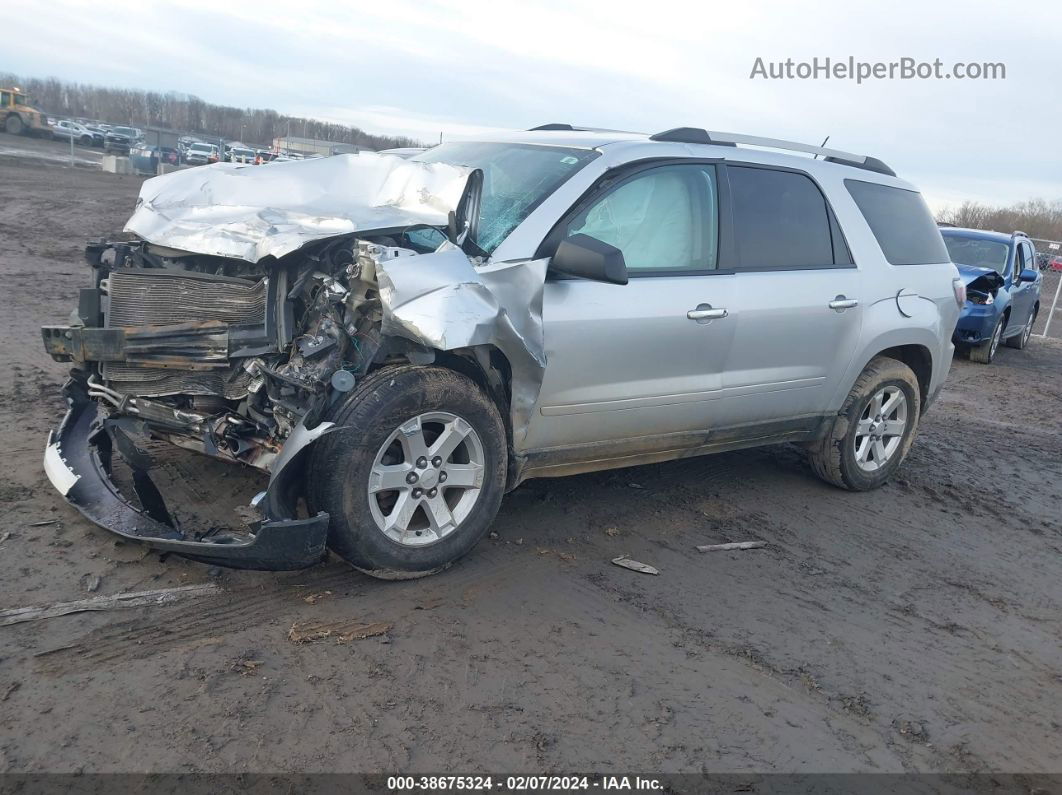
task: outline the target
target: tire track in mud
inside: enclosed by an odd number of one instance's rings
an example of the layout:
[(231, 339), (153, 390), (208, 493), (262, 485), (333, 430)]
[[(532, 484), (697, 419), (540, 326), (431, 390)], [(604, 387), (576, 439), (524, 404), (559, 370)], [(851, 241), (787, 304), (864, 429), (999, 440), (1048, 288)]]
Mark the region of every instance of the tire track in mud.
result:
[[(480, 567), (465, 567), (452, 573), (405, 583), (387, 583), (371, 579), (338, 561), (285, 577), (272, 589), (250, 586), (234, 588), (215, 598), (198, 600), (193, 604), (148, 609), (143, 615), (94, 629), (68, 645), (35, 654), (35, 667), (42, 673), (59, 676), (83, 671), (86, 665), (110, 666), (158, 655), (175, 649), (217, 642), (233, 634), (262, 625), (283, 624), (277, 631), (278, 638), (287, 635), (287, 622), (302, 619), (348, 618), (361, 615), (375, 615), (385, 610), (387, 621), (399, 620), (413, 611), (434, 608), (442, 604), (468, 604), (474, 602), (478, 593), (510, 577), (513, 570), (526, 564), (519, 558), (498, 561), (499, 553), (488, 549)], [(333, 592), (311, 610), (303, 600), (306, 595)], [(397, 607), (388, 596), (395, 589), (402, 590), (404, 599)], [(449, 597), (456, 591), (462, 595), (457, 603)]]

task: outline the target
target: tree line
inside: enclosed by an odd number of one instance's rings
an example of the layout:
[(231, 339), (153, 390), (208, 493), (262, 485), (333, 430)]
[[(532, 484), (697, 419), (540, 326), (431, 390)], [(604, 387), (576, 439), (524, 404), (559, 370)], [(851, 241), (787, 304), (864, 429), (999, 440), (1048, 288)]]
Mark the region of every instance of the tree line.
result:
[(371, 134), (355, 127), (308, 118), (285, 115), (270, 109), (240, 108), (210, 103), (194, 95), (115, 88), (63, 81), (53, 77), (45, 78), (24, 77), (0, 72), (0, 86), (17, 86), (32, 97), (35, 107), (51, 116), (65, 118), (84, 118), (115, 125), (162, 128), (190, 134), (236, 140), (255, 146), (269, 146), (276, 137), (297, 136), (350, 144), (374, 150), (419, 145), (417, 141), (404, 137)]
[(1021, 231), (1036, 239), (1062, 241), (1062, 199), (1049, 202), (1039, 198), (1006, 206), (994, 206), (968, 201), (954, 208), (948, 208), (939, 213), (937, 221), (961, 227), (1008, 232)]

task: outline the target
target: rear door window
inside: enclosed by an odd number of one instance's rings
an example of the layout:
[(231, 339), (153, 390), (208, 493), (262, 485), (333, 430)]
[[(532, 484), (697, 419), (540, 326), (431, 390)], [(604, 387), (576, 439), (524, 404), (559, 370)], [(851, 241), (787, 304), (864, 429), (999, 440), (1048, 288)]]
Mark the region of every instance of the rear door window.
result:
[(917, 265), (949, 262), (949, 255), (937, 226), (921, 194), (915, 191), (847, 178), (845, 184), (872, 231), (887, 261), (893, 265)]
[[(741, 270), (759, 270), (819, 268), (850, 264), (844, 244), (822, 192), (808, 176), (800, 173), (742, 166), (727, 166), (731, 196), (734, 233)], [(835, 235), (838, 239), (835, 252)]]

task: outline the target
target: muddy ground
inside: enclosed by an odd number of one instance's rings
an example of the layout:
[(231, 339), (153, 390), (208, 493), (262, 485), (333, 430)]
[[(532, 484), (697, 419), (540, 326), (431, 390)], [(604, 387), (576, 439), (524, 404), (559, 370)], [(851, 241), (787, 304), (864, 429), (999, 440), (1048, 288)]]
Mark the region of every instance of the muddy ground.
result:
[[(85, 239), (119, 231), (131, 210), (140, 180), (0, 152), (0, 449), (5, 454), (0, 490), (0, 608), (47, 604), (105, 594), (214, 582), (224, 593), (168, 605), (86, 613), (0, 628), (0, 771), (672, 771), (1062, 771), (1062, 342), (1035, 340), (1026, 352), (1003, 349), (992, 367), (959, 361), (898, 479), (874, 494), (849, 494), (816, 481), (793, 446), (764, 449), (555, 481), (530, 481), (505, 499), (494, 537), (445, 574), (414, 582), (384, 583), (356, 574), (339, 561), (288, 574), (225, 572), (125, 544), (80, 518), (50, 487), (40, 467), (45, 436), (64, 411), (59, 392), (65, 369), (43, 355), (38, 326), (64, 320), (88, 274), (80, 255)], [(262, 484), (247, 472), (189, 455), (165, 464), (168, 488), (200, 511), (226, 515)], [(294, 622), (385, 622), (391, 629), (372, 638), (294, 643), (287, 637)], [(699, 554), (694, 544), (764, 539), (764, 550)], [(656, 578), (609, 565), (623, 553), (660, 568)]]

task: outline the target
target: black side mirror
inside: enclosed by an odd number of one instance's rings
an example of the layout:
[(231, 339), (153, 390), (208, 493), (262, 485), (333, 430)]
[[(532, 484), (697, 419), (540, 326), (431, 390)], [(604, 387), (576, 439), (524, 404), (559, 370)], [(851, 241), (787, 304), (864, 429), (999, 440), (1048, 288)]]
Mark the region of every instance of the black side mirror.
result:
[(577, 234), (561, 241), (550, 263), (550, 269), (563, 275), (608, 283), (624, 285), (628, 283), (628, 275), (622, 251), (614, 246), (585, 234)]
[(1025, 268), (1019, 274), (1019, 281), (1029, 283), (1035, 282), (1037, 278), (1037, 272), (1031, 269)]

